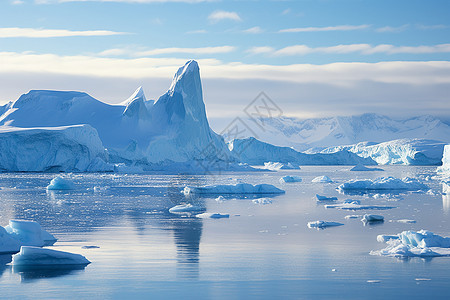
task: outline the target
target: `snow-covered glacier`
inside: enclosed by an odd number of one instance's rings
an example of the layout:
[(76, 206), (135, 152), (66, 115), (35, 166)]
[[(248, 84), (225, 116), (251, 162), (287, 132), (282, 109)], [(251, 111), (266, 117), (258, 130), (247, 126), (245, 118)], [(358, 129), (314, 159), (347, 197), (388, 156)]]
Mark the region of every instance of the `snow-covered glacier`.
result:
[(56, 172), (63, 171), (67, 172), (104, 171), (111, 171), (114, 167), (106, 163), (108, 159), (107, 154), (98, 135), (96, 130), (90, 125), (72, 125), (74, 126), (31, 128), (23, 128), (4, 126), (0, 126), (0, 171), (19, 171), (42, 172)]
[(262, 165), (266, 162), (275, 161), (285, 164), (310, 165), (355, 165), (359, 164), (366, 165), (376, 165), (376, 162), (369, 158), (364, 158), (359, 156), (344, 149), (331, 153), (322, 153), (310, 154), (302, 153), (288, 147), (280, 147), (260, 141), (252, 137), (244, 139), (236, 139), (228, 143), (229, 148), (234, 155), (241, 161), (253, 165)]
[[(146, 99), (142, 89), (138, 89), (130, 98), (118, 105), (111, 105), (97, 100), (85, 93), (77, 92), (33, 90), (1, 108), (0, 125), (2, 137), (1, 169), (11, 171), (96, 171), (100, 168), (106, 168), (107, 162), (143, 166), (146, 171), (173, 165), (177, 167), (189, 165), (191, 169), (196, 168), (213, 168), (219, 162), (234, 163), (235, 159), (221, 136), (212, 131), (207, 120), (198, 65), (196, 61), (189, 61), (176, 72), (169, 90), (155, 102)], [(104, 152), (104, 147), (108, 148), (108, 153)], [(89, 143), (83, 143), (89, 138)], [(80, 126), (72, 125), (89, 124)]]
[(305, 153), (335, 153), (344, 150), (354, 153), (362, 157), (371, 158), (379, 164), (382, 165), (401, 164), (406, 165), (440, 165), (444, 148), (446, 143), (435, 140), (421, 139), (414, 138), (416, 139), (400, 139), (376, 144), (376, 143), (363, 142), (352, 145), (347, 145), (331, 147), (318, 151), (310, 150)]

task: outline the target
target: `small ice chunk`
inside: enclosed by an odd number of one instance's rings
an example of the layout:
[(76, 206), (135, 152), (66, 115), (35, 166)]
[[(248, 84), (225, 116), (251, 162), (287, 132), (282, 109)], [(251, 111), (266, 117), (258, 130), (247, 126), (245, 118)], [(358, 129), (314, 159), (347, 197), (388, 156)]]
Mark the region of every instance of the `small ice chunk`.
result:
[(338, 189), (342, 191), (352, 191), (381, 190), (394, 190), (415, 191), (422, 190), (426, 191), (429, 190), (429, 187), (418, 180), (413, 178), (406, 177), (402, 179), (391, 177), (381, 177), (374, 180), (367, 179), (363, 180), (351, 180), (339, 186)]
[(361, 215), (347, 215), (346, 214), (345, 219), (357, 219), (361, 217)]
[(324, 205), (325, 208), (330, 209), (328, 208), (333, 208), (343, 210), (354, 210), (352, 211), (361, 210), (384, 210), (396, 208), (391, 206), (373, 205), (364, 205), (358, 204), (357, 200), (355, 200), (349, 203), (345, 203), (332, 204)]
[(399, 219), (401, 220), (397, 220), (397, 222), (402, 223), (416, 223), (416, 222), (415, 220), (405, 219)]
[(431, 279), (429, 278), (415, 278), (416, 281), (431, 281)]
[(272, 204), (272, 200), (268, 198), (260, 198), (252, 200), (253, 203), (258, 204), (264, 205), (271, 204)]
[(9, 225), (5, 227), (6, 230), (10, 235), (18, 240), (22, 246), (35, 246), (39, 247), (53, 245), (57, 240), (53, 235), (42, 229), (39, 223), (34, 221), (28, 220), (10, 220)]
[(384, 221), (384, 217), (380, 215), (368, 214), (366, 214), (362, 217), (361, 221), (370, 223), (371, 222), (382, 222)]
[(187, 204), (183, 204), (177, 205), (169, 209), (169, 212), (172, 213), (189, 213), (202, 211), (206, 210), (202, 207), (193, 205), (189, 203)]
[(377, 237), (377, 241), (380, 242), (386, 243), (387, 241), (391, 240), (395, 240), (399, 239), (399, 236), (397, 235), (378, 235)]
[(86, 265), (90, 263), (83, 255), (77, 254), (55, 250), (36, 247), (26, 246), (22, 246), (19, 253), (13, 255), (12, 260), (12, 265), (17, 266), (49, 265)]
[(367, 280), (367, 283), (379, 283), (382, 281), (380, 280)]
[(323, 196), (316, 194), (316, 197), (318, 201), (335, 201), (339, 199), (336, 197), (331, 197)]
[(383, 169), (377, 168), (369, 168), (363, 165), (359, 164), (350, 169), (350, 171), (384, 171)]
[(85, 246), (80, 247), (83, 249), (96, 249), (101, 248), (99, 246), (91, 245), (87, 245)]
[(297, 164), (288, 162), (287, 164), (279, 162), (265, 162), (264, 165), (263, 169), (265, 169), (273, 171), (277, 171), (281, 169), (300, 169), (300, 166)]
[(194, 187), (186, 186), (182, 192), (186, 195), (193, 194), (284, 194), (284, 191), (272, 185), (268, 184), (261, 184), (255, 185), (244, 183), (239, 183), (234, 185), (217, 185), (198, 187)]
[(0, 253), (15, 253), (19, 251), (20, 249), (20, 242), (9, 234), (8, 233), (1, 225), (0, 228)]
[(331, 183), (333, 182), (329, 177), (324, 175), (325, 176), (320, 176), (316, 177), (311, 181), (314, 183)]
[(224, 218), (229, 218), (229, 214), (215, 213), (204, 213), (196, 215), (197, 218), (211, 218), (215, 219)]
[(279, 179), (280, 183), (289, 183), (302, 182), (302, 178), (300, 176), (292, 175), (293, 176), (288, 175), (283, 177)]
[(220, 195), (221, 196), (218, 196), (215, 200), (218, 202), (222, 202), (226, 201), (226, 198)]
[(310, 228), (325, 229), (323, 228), (338, 226), (344, 225), (344, 224), (336, 222), (332, 222), (319, 220), (318, 221), (308, 222), (307, 225)]
[(75, 189), (73, 182), (68, 179), (58, 176), (54, 178), (53, 178), (50, 183), (47, 187), (47, 190), (70, 190)]

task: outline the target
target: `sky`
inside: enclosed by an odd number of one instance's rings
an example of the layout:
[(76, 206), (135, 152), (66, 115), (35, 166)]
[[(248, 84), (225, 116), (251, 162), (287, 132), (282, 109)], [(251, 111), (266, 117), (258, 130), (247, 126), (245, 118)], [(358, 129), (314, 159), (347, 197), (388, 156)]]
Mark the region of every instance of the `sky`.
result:
[(372, 112), (399, 118), (430, 114), (450, 121), (450, 1), (319, 0), (279, 1), (262, 0), (236, 1), (168, 0), (1, 0), (0, 5), (0, 104), (13, 100), (32, 89), (76, 90), (83, 91), (104, 102), (118, 103), (129, 97), (138, 86), (143, 86), (147, 98), (156, 99), (168, 89), (173, 73), (188, 60), (193, 58), (199, 62), (203, 84), (204, 98), (208, 115), (217, 128), (222, 121), (243, 114), (243, 109), (263, 90), (283, 111), (284, 115), (302, 118), (350, 115)]

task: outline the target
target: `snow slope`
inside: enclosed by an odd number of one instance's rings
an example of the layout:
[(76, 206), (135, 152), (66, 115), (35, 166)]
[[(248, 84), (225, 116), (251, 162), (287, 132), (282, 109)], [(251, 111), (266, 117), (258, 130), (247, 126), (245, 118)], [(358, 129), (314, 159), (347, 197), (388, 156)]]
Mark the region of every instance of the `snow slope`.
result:
[(275, 161), (285, 164), (312, 165), (354, 165), (358, 164), (369, 165), (375, 165), (376, 163), (372, 159), (359, 157), (359, 156), (346, 150), (342, 150), (334, 153), (328, 153), (324, 154), (320, 153), (316, 154), (307, 154), (298, 152), (292, 148), (275, 146), (258, 140), (254, 138), (248, 138), (246, 139), (237, 139), (229, 142), (229, 147), (231, 151), (240, 161), (254, 165), (262, 165), (266, 162)]
[[(334, 146), (355, 144), (362, 142), (368, 142), (379, 143), (393, 140), (409, 138), (409, 139), (416, 138), (441, 141), (450, 141), (450, 126), (442, 122), (438, 119), (432, 116), (422, 116), (405, 119), (393, 119), (387, 116), (370, 113), (361, 115), (344, 117), (334, 117), (310, 119), (302, 120), (288, 117), (270, 118), (262, 119), (263, 129), (256, 126), (251, 126), (255, 137), (262, 141), (274, 144), (280, 146), (294, 147), (297, 151), (303, 151), (313, 147), (317, 147), (324, 148)], [(250, 119), (247, 124), (252, 124)]]
[(74, 126), (44, 128), (20, 128), (4, 126), (0, 126), (0, 171), (23, 171), (44, 172), (49, 171), (54, 172), (61, 171), (70, 172), (99, 171), (106, 171), (111, 170), (112, 166), (105, 163), (108, 159), (107, 154), (99, 138), (96, 130), (89, 125), (76, 125)]
[[(0, 108), (0, 112), (5, 111), (0, 117), (0, 126), (29, 127), (55, 127), (82, 124), (88, 124), (95, 128), (103, 144), (111, 152), (111, 162), (120, 163), (145, 165), (150, 169), (166, 165), (208, 160), (219, 161), (235, 161), (222, 138), (210, 129), (203, 100), (202, 89), (198, 64), (194, 61), (188, 61), (175, 75), (168, 91), (155, 102), (146, 99), (141, 87), (130, 98), (118, 105), (110, 105), (97, 100), (83, 92), (49, 91), (35, 90), (23, 95), (13, 103)], [(18, 168), (14, 165), (7, 165), (3, 169), (12, 170), (45, 170), (44, 166), (32, 166)], [(52, 131), (55, 137), (48, 135), (46, 139), (48, 145), (56, 137), (58, 129), (46, 128), (45, 133)], [(87, 170), (85, 162), (83, 166), (73, 165), (69, 167), (80, 170)], [(23, 148), (21, 155), (30, 156), (34, 153)], [(10, 153), (10, 163), (14, 164), (16, 154)]]

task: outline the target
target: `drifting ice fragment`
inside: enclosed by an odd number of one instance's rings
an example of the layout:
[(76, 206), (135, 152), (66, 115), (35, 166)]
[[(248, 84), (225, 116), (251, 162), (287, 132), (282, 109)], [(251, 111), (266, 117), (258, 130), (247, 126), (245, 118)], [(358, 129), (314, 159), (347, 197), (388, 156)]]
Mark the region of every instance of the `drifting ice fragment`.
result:
[(20, 242), (16, 239), (11, 236), (1, 225), (0, 228), (0, 253), (15, 253), (19, 251), (20, 249)]
[(47, 190), (70, 190), (75, 189), (74, 183), (69, 180), (58, 176), (54, 178), (53, 178), (50, 183), (47, 187)]
[(312, 181), (312, 182), (317, 183), (332, 183), (333, 181), (327, 176), (321, 176), (314, 178)]
[(189, 213), (202, 211), (206, 210), (203, 207), (197, 206), (190, 204), (180, 204), (182, 205), (177, 205), (169, 209), (169, 212), (172, 213)]
[(379, 168), (369, 168), (363, 165), (359, 164), (350, 169), (350, 171), (384, 171), (383, 169)]
[(418, 180), (413, 178), (406, 177), (402, 179), (391, 177), (380, 177), (374, 180), (367, 179), (365, 180), (351, 180), (339, 186), (338, 189), (343, 191), (356, 190), (362, 191), (371, 190), (401, 190), (408, 191), (429, 190), (429, 187)]
[(335, 201), (339, 199), (336, 197), (329, 197), (323, 196), (316, 194), (316, 197), (318, 201)]
[(422, 230), (418, 231), (404, 231), (396, 236), (379, 235), (376, 239), (380, 242), (385, 242), (389, 245), (381, 250), (369, 252), (372, 255), (402, 257), (425, 257), (446, 256), (450, 256), (450, 238), (443, 237), (426, 230)]
[(10, 220), (9, 225), (5, 227), (6, 230), (10, 235), (18, 240), (22, 246), (35, 246), (39, 247), (53, 245), (57, 240), (55, 237), (43, 229), (41, 228), (40, 224), (34, 221), (26, 220)]
[(279, 179), (280, 183), (287, 183), (302, 182), (302, 178), (299, 176), (291, 176), (287, 175), (289, 176), (285, 176)]
[(272, 200), (268, 198), (260, 198), (252, 200), (253, 203), (258, 204), (266, 205), (267, 204), (271, 204), (272, 202)]
[(204, 213), (196, 215), (197, 218), (211, 218), (215, 219), (224, 218), (229, 218), (229, 214), (215, 213)]
[(83, 255), (66, 252), (49, 249), (40, 248), (38, 247), (22, 246), (18, 254), (13, 255), (12, 260), (12, 265), (17, 266), (23, 266), (46, 265), (86, 265), (90, 263)]
[(194, 187), (186, 186), (182, 192), (186, 195), (193, 194), (282, 194), (286, 192), (274, 186), (269, 184), (265, 184), (253, 185), (245, 183), (239, 183), (234, 185), (218, 185), (198, 187)]
[(336, 222), (332, 222), (317, 220), (319, 221), (308, 222), (307, 225), (310, 228), (325, 229), (323, 228), (338, 226), (344, 225), (344, 224)]
[(379, 215), (367, 214), (366, 214), (362, 217), (361, 221), (364, 222), (368, 223), (373, 222), (382, 222), (384, 221), (384, 217)]

